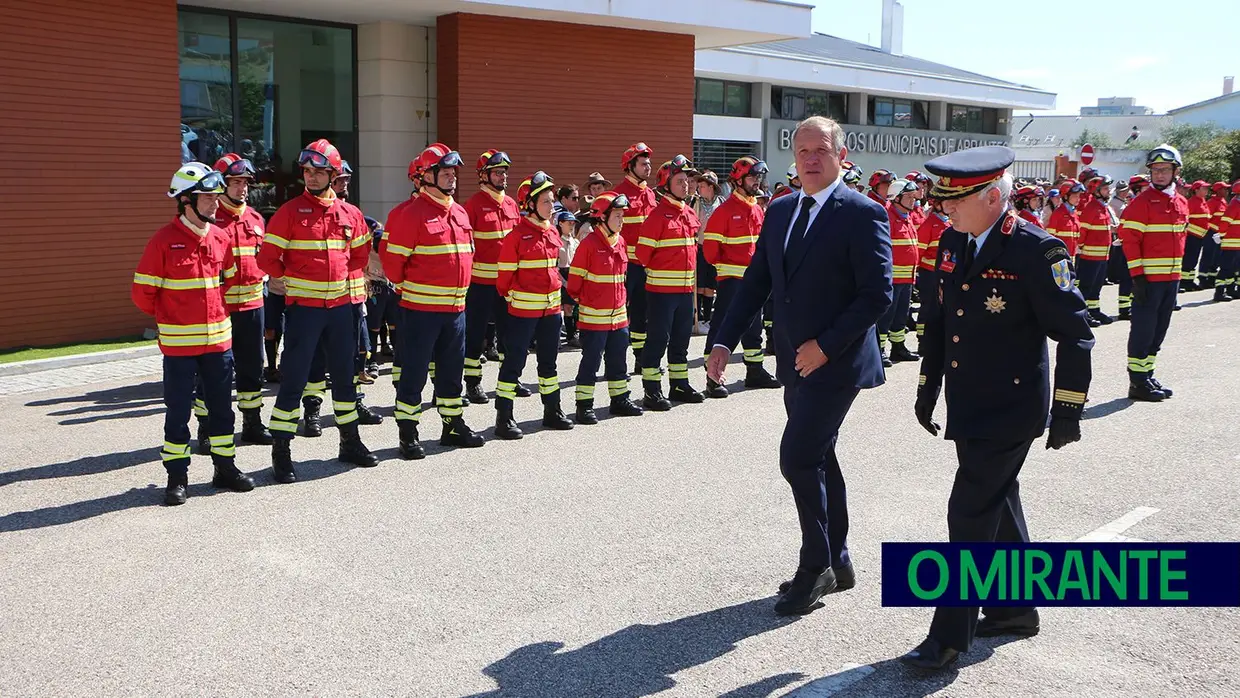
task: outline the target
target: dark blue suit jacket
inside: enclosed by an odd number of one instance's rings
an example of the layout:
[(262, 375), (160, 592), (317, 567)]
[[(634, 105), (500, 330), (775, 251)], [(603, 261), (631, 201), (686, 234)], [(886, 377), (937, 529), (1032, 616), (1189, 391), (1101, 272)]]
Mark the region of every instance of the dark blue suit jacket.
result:
[(768, 209), (752, 260), (715, 341), (735, 350), (742, 334), (763, 307), (768, 296), (773, 298), (775, 342), (778, 378), (787, 386), (801, 380), (795, 369), (796, 349), (807, 340), (815, 338), (829, 362), (809, 375), (805, 382), (835, 388), (872, 388), (886, 382), (874, 326), (893, 301), (892, 250), (887, 212), (878, 204), (840, 182), (815, 217), (797, 259), (789, 259), (785, 272), (785, 238), (799, 207), (800, 196), (788, 196), (773, 200)]

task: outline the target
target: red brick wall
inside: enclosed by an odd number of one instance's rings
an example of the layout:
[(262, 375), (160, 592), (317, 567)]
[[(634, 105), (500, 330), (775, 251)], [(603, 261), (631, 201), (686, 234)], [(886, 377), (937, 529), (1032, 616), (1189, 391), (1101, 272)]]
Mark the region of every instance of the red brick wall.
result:
[(622, 152), (634, 142), (645, 141), (654, 151), (655, 166), (679, 153), (692, 157), (694, 82), (694, 37), (616, 28), (454, 13), (437, 19), (438, 133), (441, 141), (460, 151), (466, 163), (459, 200), (476, 192), (475, 160), (487, 147), (505, 150), (514, 160), (508, 183), (513, 194), (520, 181), (541, 168), (558, 182), (583, 185), (589, 172), (598, 170), (614, 182), (620, 178), (619, 163)]
[(176, 211), (164, 194), (172, 174), (179, 165), (179, 95), (176, 0), (43, 0), (6, 3), (5, 36), (0, 45), (0, 244), (0, 348), (45, 344), (137, 334), (152, 323), (133, 306), (129, 294), (133, 271), (147, 238)]

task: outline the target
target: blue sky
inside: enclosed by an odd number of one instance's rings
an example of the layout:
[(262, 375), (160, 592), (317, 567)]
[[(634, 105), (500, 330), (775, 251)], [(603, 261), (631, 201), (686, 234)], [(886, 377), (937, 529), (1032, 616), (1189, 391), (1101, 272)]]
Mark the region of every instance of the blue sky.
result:
[[(1098, 97), (1134, 97), (1137, 104), (1152, 107), (1157, 113), (1220, 95), (1225, 74), (1240, 77), (1240, 37), (1240, 4), (1230, 0), (1213, 4), (1182, 3), (1133, 0), (1128, 3), (1051, 0), (1018, 3), (1001, 0), (902, 0), (904, 11), (903, 50), (905, 54), (1058, 93), (1056, 110), (1036, 113), (1079, 114), (1079, 107), (1094, 105)], [(881, 44), (882, 0), (825, 0), (815, 3), (813, 30), (877, 46)]]

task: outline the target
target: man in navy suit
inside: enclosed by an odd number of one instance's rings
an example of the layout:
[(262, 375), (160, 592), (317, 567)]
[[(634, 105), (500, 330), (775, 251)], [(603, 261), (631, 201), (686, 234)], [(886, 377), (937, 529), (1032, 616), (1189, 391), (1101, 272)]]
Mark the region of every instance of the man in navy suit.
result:
[(775, 610), (780, 616), (809, 613), (823, 595), (856, 585), (846, 542), (848, 519), (844, 480), (835, 450), (838, 431), (859, 391), (886, 382), (874, 325), (893, 300), (892, 255), (888, 216), (882, 207), (842, 183), (842, 164), (847, 156), (842, 128), (829, 118), (812, 117), (800, 122), (793, 136), (795, 163), (802, 186), (800, 192), (774, 200), (769, 206), (750, 265), (720, 329), (708, 360), (708, 376), (721, 383), (730, 355), (769, 296), (773, 300), (777, 376), (785, 387), (784, 402), (788, 417), (780, 447), (780, 470), (791, 488), (798, 513), (802, 539), (796, 576), (783, 586)]

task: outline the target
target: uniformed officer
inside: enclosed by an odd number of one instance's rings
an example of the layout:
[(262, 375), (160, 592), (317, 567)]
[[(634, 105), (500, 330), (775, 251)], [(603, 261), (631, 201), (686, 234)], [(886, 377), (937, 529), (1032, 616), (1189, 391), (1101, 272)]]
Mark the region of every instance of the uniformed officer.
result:
[[(1032, 443), (1046, 431), (1047, 415), (1051, 415), (1047, 448), (1058, 449), (1080, 439), (1080, 420), (1091, 376), (1090, 353), (1094, 343), (1083, 296), (1074, 286), (1066, 244), (1019, 217), (1008, 207), (1013, 178), (1006, 170), (1015, 160), (1015, 151), (1003, 146), (983, 146), (953, 153), (928, 162), (926, 168), (940, 178), (930, 195), (940, 198), (953, 226), (942, 234), (937, 265), (939, 311), (928, 317), (915, 413), (920, 424), (934, 436), (940, 431), (932, 416), (945, 376), (948, 408), (946, 438), (955, 441), (959, 465), (947, 510), (950, 542), (1029, 542), (1019, 491), (1018, 476)], [(928, 637), (903, 659), (914, 666), (931, 670), (943, 669), (970, 648), (974, 636), (1034, 635), (1040, 624), (1035, 608), (987, 608), (980, 624), (977, 607), (937, 608)], [(1051, 399), (1047, 338), (1057, 341), (1055, 390)]]

